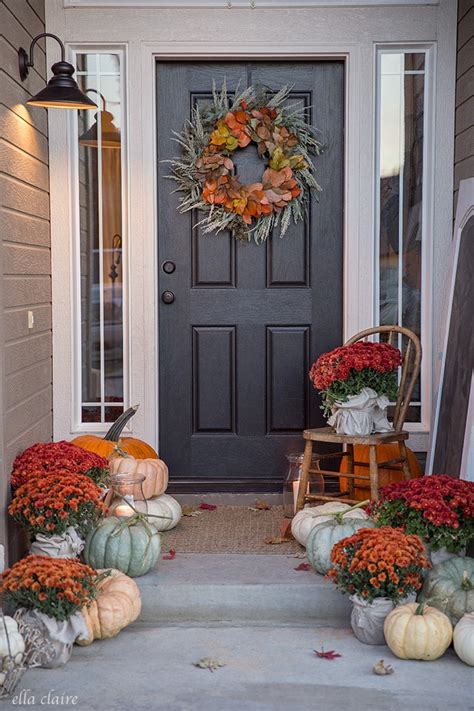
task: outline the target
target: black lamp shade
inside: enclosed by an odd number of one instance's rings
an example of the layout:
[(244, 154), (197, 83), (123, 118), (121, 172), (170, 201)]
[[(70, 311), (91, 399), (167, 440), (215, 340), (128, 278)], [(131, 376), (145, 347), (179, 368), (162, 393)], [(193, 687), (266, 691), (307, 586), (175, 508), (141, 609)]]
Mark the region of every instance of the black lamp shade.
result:
[(71, 64), (65, 61), (56, 62), (52, 67), (53, 76), (48, 82), (47, 86), (36, 95), (27, 101), (27, 104), (49, 108), (92, 109), (98, 108), (96, 104), (80, 90), (76, 82), (73, 78), (74, 68)]
[(101, 133), (100, 136), (100, 144), (102, 148), (121, 149), (121, 138), (119, 129), (113, 124), (113, 115), (107, 111), (102, 111), (94, 116), (95, 120), (91, 127), (79, 137), (79, 141), (80, 145), (94, 148), (98, 148), (99, 144), (98, 135), (98, 119), (100, 118)]

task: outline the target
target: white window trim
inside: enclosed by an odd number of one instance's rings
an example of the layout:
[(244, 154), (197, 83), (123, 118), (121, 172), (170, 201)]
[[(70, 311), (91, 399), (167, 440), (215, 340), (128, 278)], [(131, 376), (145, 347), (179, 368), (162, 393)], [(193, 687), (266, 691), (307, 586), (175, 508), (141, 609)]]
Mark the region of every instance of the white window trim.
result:
[(418, 51), (425, 53), (424, 86), (423, 164), (421, 286), (421, 343), (423, 355), (420, 376), (422, 397), (419, 423), (406, 423), (405, 428), (413, 433), (428, 432), (430, 427), (432, 408), (432, 328), (431, 309), (432, 305), (431, 292), (431, 276), (433, 253), (431, 238), (433, 225), (433, 166), (432, 159), (434, 147), (434, 74), (436, 63), (436, 45), (432, 43), (377, 43), (374, 47), (374, 80), (375, 84), (374, 107), (375, 124), (374, 167), (374, 241), (375, 261), (374, 278), (375, 282), (374, 299), (374, 317), (379, 324), (380, 250), (380, 239), (379, 235), (380, 225), (380, 157), (379, 153), (380, 135), (380, 106), (381, 86), (380, 57), (382, 52), (404, 53)]
[[(317, 9), (317, 22), (311, 23), (311, 9), (298, 11), (309, 15), (302, 32), (306, 35), (299, 43), (290, 32), (275, 44), (269, 27), (268, 38), (253, 36), (244, 23), (247, 15), (243, 10), (235, 15), (231, 28), (224, 27), (222, 39), (216, 42), (214, 33), (206, 39), (206, 18), (212, 11), (200, 10), (200, 27), (191, 11), (127, 8), (120, 11), (79, 7), (64, 9), (62, 0), (51, 0), (47, 5), (47, 29), (61, 36), (70, 47), (85, 43), (103, 47), (121, 45), (127, 46), (128, 97), (129, 155), (129, 261), (130, 401), (142, 405), (130, 424), (134, 433), (156, 446), (158, 441), (158, 301), (156, 249), (155, 59), (274, 58), (285, 59), (347, 58), (346, 93), (344, 303), (344, 336), (348, 336), (374, 323), (374, 274), (375, 262), (373, 213), (374, 112), (366, 107), (374, 107), (374, 45), (394, 42), (436, 44), (435, 101), (436, 151), (433, 174), (433, 231), (436, 241), (436, 257), (431, 277), (436, 286), (432, 313), (437, 314), (446, 268), (452, 222), (456, 10), (450, 0), (440, 0), (438, 5), (408, 3), (407, 7), (373, 7), (369, 14), (354, 7), (337, 8), (329, 2)], [(67, 112), (50, 112), (50, 161), (53, 280), (54, 406), (54, 438), (72, 437), (71, 398), (72, 349), (71, 328), (72, 307), (70, 298), (72, 259), (69, 230), (71, 197), (64, 201), (65, 186), (71, 191)], [(410, 437), (410, 446), (419, 450), (427, 449), (427, 432), (419, 432)], [(289, 20), (286, 12), (280, 19), (278, 7), (272, 15), (276, 27)], [(48, 40), (48, 65), (55, 61), (55, 48)], [(437, 347), (439, 323), (433, 323)]]
[[(72, 433), (95, 432), (105, 432), (111, 424), (97, 423), (83, 423), (82, 418), (82, 372), (81, 343), (82, 339), (81, 328), (81, 273), (80, 240), (79, 175), (78, 121), (76, 112), (71, 112), (67, 115), (70, 120), (69, 131), (69, 153), (71, 160), (71, 204), (72, 228), (71, 232), (72, 242), (72, 308), (73, 314), (71, 322), (72, 334), (72, 374), (71, 428)], [(130, 359), (129, 361), (128, 276), (129, 269), (128, 246), (130, 232), (128, 222), (128, 189), (127, 112), (126, 49), (123, 45), (94, 46), (78, 44), (68, 47), (68, 56), (73, 65), (77, 66), (77, 55), (85, 52), (93, 54), (117, 54), (120, 58), (120, 81), (122, 122), (121, 131), (121, 178), (122, 220), (122, 293), (123, 327), (123, 406), (125, 410), (130, 405), (129, 386)], [(101, 362), (101, 370), (105, 366)]]

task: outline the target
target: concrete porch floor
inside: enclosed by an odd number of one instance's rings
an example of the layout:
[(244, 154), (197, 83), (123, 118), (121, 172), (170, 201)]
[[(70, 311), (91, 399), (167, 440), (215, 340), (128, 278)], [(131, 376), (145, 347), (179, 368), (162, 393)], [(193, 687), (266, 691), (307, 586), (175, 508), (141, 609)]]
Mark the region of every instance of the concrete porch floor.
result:
[[(284, 555), (223, 555), (179, 554), (172, 561), (160, 561), (157, 570), (137, 580), (142, 592), (143, 611), (139, 621), (111, 640), (94, 642), (89, 648), (75, 647), (70, 661), (62, 670), (29, 669), (17, 690), (17, 703), (7, 699), (4, 705), (44, 708), (48, 692), (79, 697), (73, 708), (103, 711), (128, 708), (140, 711), (271, 711), (321, 709), (336, 711), (441, 711), (474, 709), (474, 681), (472, 669), (460, 662), (451, 649), (442, 659), (428, 663), (396, 660), (386, 646), (376, 647), (359, 644), (349, 628), (349, 601), (313, 571), (294, 571), (301, 559)], [(381, 677), (372, 673), (373, 664), (382, 658), (395, 667), (394, 675)], [(203, 657), (215, 658), (227, 665), (212, 672), (192, 666)], [(313, 649), (337, 650), (342, 656), (332, 661), (315, 657)]]
[[(155, 626), (135, 625), (111, 640), (98, 642), (87, 648), (76, 648), (66, 667), (60, 670), (30, 670), (19, 688), (28, 689), (38, 708), (42, 708), (41, 699), (49, 690), (78, 696), (77, 708), (92, 711), (106, 711), (120, 709), (182, 711), (305, 711), (311, 709), (328, 709), (334, 711), (466, 711), (473, 708), (474, 681), (472, 669), (461, 663), (451, 650), (439, 661), (425, 663), (397, 660), (386, 647), (371, 647), (359, 643), (350, 630), (308, 626), (238, 626), (218, 625), (193, 626), (184, 623), (173, 626), (159, 625)], [(194, 667), (192, 663), (207, 655), (227, 664), (214, 672)], [(381, 658), (394, 665), (395, 674), (379, 678), (372, 671), (373, 664)], [(332, 661), (317, 658), (312, 650), (322, 648), (338, 650), (342, 657)]]

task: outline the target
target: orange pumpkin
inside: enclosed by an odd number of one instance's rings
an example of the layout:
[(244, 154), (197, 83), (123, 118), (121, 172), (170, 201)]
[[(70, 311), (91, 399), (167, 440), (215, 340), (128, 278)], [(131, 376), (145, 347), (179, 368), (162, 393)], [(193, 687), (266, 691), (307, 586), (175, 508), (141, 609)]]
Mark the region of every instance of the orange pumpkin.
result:
[[(399, 458), (399, 448), (397, 443), (377, 445), (377, 460), (381, 462)], [(402, 472), (379, 468), (379, 476), (380, 488), (390, 483), (401, 481), (405, 478)], [(354, 499), (361, 501), (371, 497), (369, 481), (355, 479), (355, 484)], [(420, 464), (414, 452), (407, 447), (407, 456), (414, 479), (422, 476), (422, 472)], [(354, 445), (354, 457), (355, 461), (364, 462), (369, 462), (369, 447), (365, 445)], [(368, 468), (355, 466), (354, 471), (354, 475), (368, 475)], [(341, 491), (348, 491), (348, 480), (342, 477), (340, 479), (340, 487)], [(343, 457), (340, 468), (340, 472), (347, 472), (347, 458)]]
[(120, 415), (107, 432), (104, 437), (91, 434), (81, 435), (72, 440), (74, 444), (86, 450), (99, 454), (103, 457), (110, 459), (116, 454), (116, 447), (118, 447), (124, 452), (138, 459), (145, 459), (147, 458), (158, 459), (158, 454), (150, 445), (139, 439), (131, 437), (120, 437), (123, 429), (127, 423), (136, 412), (139, 405), (130, 408)]

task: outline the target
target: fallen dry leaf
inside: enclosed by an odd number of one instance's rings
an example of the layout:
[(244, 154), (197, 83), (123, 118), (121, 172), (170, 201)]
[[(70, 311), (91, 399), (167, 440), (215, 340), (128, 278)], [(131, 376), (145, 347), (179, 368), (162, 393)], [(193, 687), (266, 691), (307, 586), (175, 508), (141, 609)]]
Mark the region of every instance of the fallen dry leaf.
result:
[(271, 508), (271, 506), (264, 500), (257, 500), (255, 504), (255, 508), (258, 510), (270, 510)]
[(167, 555), (164, 555), (162, 559), (165, 560), (173, 560), (176, 556), (176, 550), (174, 549), (170, 549)]
[(197, 509), (189, 505), (182, 507), (182, 515), (185, 516), (197, 516), (203, 514), (204, 512), (203, 510)]
[(318, 650), (313, 650), (317, 656), (317, 657), (326, 659), (333, 660), (342, 656), (342, 655), (333, 650), (326, 651), (325, 652), (323, 646), (320, 651)]
[(291, 539), (278, 535), (276, 536), (270, 537), (265, 539), (264, 541), (266, 544), (275, 545), (292, 542), (291, 541)]
[(277, 544), (281, 544), (290, 542), (294, 540), (293, 536), (291, 532), (291, 521), (284, 521), (280, 528), (280, 534), (269, 538), (265, 539), (265, 543), (274, 545)]
[(293, 569), (296, 571), (307, 571), (311, 569), (311, 565), (308, 563), (301, 563), (296, 567)]
[(389, 675), (394, 673), (394, 668), (390, 665), (389, 664), (385, 665), (383, 659), (381, 659), (375, 664), (373, 668), (373, 672), (377, 675)]
[(207, 510), (211, 511), (216, 509), (218, 507), (215, 505), (204, 502), (201, 502), (200, 506), (199, 507), (200, 510)]
[(193, 665), (199, 668), (208, 669), (212, 672), (219, 668), (226, 666), (225, 664), (217, 660), (215, 660), (209, 657), (206, 657), (201, 659), (196, 662), (193, 662)]

